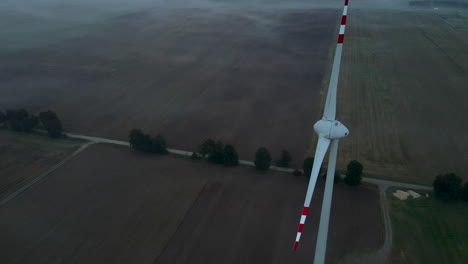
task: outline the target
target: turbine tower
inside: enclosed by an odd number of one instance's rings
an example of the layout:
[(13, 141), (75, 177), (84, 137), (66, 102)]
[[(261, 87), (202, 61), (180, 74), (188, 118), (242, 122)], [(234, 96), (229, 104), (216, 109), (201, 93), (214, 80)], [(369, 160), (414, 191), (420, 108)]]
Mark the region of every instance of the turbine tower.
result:
[(296, 251), (306, 219), (321, 165), (323, 161), (328, 148), (330, 147), (327, 175), (321, 213), (314, 260), (314, 264), (322, 264), (325, 260), (327, 237), (334, 178), (339, 140), (349, 134), (349, 130), (340, 122), (336, 118), (336, 104), (337, 88), (341, 59), (344, 37), (348, 4), (348, 0), (345, 0), (342, 18), (332, 69), (324, 111), (322, 119), (318, 121), (314, 124), (314, 129), (318, 136), (318, 140), (310, 179), (303, 209), (294, 246), (294, 251)]

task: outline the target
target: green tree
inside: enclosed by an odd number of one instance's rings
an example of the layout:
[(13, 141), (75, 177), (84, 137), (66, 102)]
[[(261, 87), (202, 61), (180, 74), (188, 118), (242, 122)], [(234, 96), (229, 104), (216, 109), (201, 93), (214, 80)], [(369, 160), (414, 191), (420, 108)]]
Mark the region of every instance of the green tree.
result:
[(224, 148), (223, 153), (223, 164), (227, 166), (233, 167), (238, 165), (239, 163), (239, 159), (238, 154), (235, 149), (234, 146), (230, 145), (226, 145)]
[(199, 151), (198, 149), (199, 154), (203, 157), (207, 157), (208, 156), (214, 151), (216, 143), (213, 139), (207, 139), (202, 143), (203, 144), (199, 146)]
[(62, 125), (60, 120), (55, 112), (49, 110), (49, 111), (42, 112), (39, 114), (39, 118), (44, 128), (47, 130), (49, 137), (55, 138), (60, 137), (63, 135), (63, 130)]
[(462, 192), (462, 199), (466, 202), (468, 202), (468, 182), (466, 182), (463, 187)]
[(260, 171), (268, 170), (271, 164), (271, 157), (269, 152), (266, 148), (262, 147), (258, 149), (255, 156), (255, 166), (257, 170), (262, 170)]
[(129, 142), (130, 144), (135, 150), (143, 152), (150, 152), (152, 143), (151, 137), (150, 136), (145, 134), (139, 129), (132, 129), (129, 134)]
[[(335, 171), (334, 178), (334, 183), (337, 183), (341, 181), (341, 177), (339, 173)], [(327, 176), (327, 173), (324, 173), (323, 175), (323, 179), (326, 183)]]
[(289, 151), (285, 150), (283, 150), (281, 154), (281, 158), (277, 161), (276, 165), (280, 167), (288, 168), (290, 167), (290, 163), (292, 159), (292, 157)]
[(0, 112), (0, 126), (5, 126), (6, 119), (6, 115), (2, 112)]
[(8, 123), (9, 128), (15, 131), (24, 131), (24, 119), (26, 119), (29, 115), (29, 113), (24, 109), (20, 109), (18, 110), (7, 110), (6, 113), (7, 125)]
[(308, 157), (304, 159), (303, 163), (303, 167), (304, 175), (309, 178), (310, 178), (311, 173), (313, 165), (314, 159), (314, 157)]
[(150, 152), (155, 153), (167, 155), (168, 153), (166, 146), (166, 142), (164, 138), (160, 135), (157, 135), (157, 136), (151, 139), (151, 141)]
[(33, 129), (37, 128), (39, 121), (38, 117), (33, 115), (29, 115), (21, 120), (22, 128), (23, 131), (26, 132), (32, 132)]
[(433, 187), (434, 193), (438, 198), (444, 201), (454, 200), (458, 200), (461, 196), (462, 192), (462, 182), (461, 178), (454, 173), (448, 173), (437, 176), (433, 183)]
[(213, 148), (209, 154), (208, 155), (208, 160), (213, 163), (216, 164), (222, 164), (224, 159), (223, 156), (223, 144), (219, 141), (217, 141), (213, 146)]
[(297, 170), (294, 170), (293, 175), (296, 176), (301, 176), (302, 175), (301, 171)]
[(362, 176), (363, 166), (362, 164), (355, 160), (353, 160), (347, 165), (347, 169), (346, 176), (344, 180), (347, 184), (355, 186), (360, 184)]
[(195, 152), (193, 152), (191, 156), (191, 159), (196, 160), (198, 160), (202, 158)]

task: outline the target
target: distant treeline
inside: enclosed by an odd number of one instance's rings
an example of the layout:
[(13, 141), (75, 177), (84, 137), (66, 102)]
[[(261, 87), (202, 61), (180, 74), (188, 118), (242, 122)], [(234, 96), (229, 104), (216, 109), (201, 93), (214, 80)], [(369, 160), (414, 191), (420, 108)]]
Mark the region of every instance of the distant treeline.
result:
[[(222, 164), (229, 167), (234, 167), (239, 165), (239, 156), (234, 146), (230, 144), (225, 145), (219, 140), (216, 141), (212, 139), (206, 139), (198, 148), (198, 152), (193, 152), (191, 158), (195, 160), (204, 159), (215, 164)], [(153, 136), (146, 134), (140, 129), (132, 129), (129, 134), (129, 144), (137, 151), (147, 153), (168, 154), (166, 143), (166, 141), (163, 136), (159, 135)], [(268, 170), (271, 164), (271, 157), (269, 151), (263, 147), (258, 149), (256, 153), (255, 166), (257, 170)], [(281, 158), (277, 161), (277, 165), (283, 167), (289, 167), (291, 160), (291, 154), (285, 150), (282, 153)]]
[(55, 112), (51, 111), (40, 112), (38, 116), (33, 114), (28, 113), (28, 111), (24, 109), (14, 110), (8, 109), (6, 113), (0, 112), (0, 127), (7, 128), (14, 131), (21, 132), (31, 133), (35, 129), (45, 129), (50, 137), (54, 138), (63, 137), (63, 130), (62, 125), (60, 120)]

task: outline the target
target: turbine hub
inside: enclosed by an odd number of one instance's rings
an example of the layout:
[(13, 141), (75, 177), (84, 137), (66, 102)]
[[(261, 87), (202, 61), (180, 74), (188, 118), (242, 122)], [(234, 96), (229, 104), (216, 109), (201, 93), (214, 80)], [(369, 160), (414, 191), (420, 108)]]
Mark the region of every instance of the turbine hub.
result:
[(323, 119), (318, 121), (314, 124), (314, 129), (316, 133), (328, 139), (339, 139), (345, 137), (349, 134), (349, 129), (340, 122), (336, 120), (329, 120)]

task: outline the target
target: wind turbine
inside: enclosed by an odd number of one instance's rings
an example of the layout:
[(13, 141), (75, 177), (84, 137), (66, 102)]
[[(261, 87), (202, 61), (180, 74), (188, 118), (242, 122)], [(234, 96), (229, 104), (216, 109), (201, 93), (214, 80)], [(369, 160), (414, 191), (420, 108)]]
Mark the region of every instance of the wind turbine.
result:
[(322, 264), (325, 260), (327, 237), (334, 177), (337, 156), (339, 139), (345, 137), (349, 134), (349, 130), (340, 122), (336, 118), (336, 101), (337, 87), (341, 60), (348, 5), (348, 0), (345, 1), (342, 18), (332, 69), (325, 106), (323, 117), (314, 124), (314, 129), (318, 136), (318, 141), (308, 187), (296, 238), (294, 245), (294, 251), (296, 251), (306, 219), (321, 165), (323, 161), (328, 148), (330, 147), (329, 159), (325, 189), (322, 205), (318, 235), (314, 260), (314, 264)]

